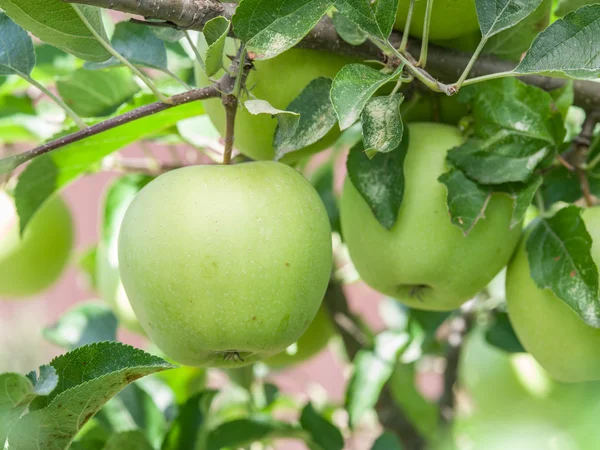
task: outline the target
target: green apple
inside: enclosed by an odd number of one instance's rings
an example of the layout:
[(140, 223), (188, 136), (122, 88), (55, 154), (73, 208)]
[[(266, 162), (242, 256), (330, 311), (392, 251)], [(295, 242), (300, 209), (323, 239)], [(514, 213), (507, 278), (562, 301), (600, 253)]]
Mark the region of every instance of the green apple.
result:
[(321, 306), (316, 316), (306, 331), (297, 342), (293, 344), (281, 352), (265, 360), (266, 364), (274, 368), (285, 368), (309, 359), (319, 353), (327, 344), (335, 332), (334, 327), (328, 312), (324, 306)]
[(327, 287), (332, 265), (331, 232), (327, 213), (316, 191), (298, 172), (286, 165), (274, 162), (253, 162), (229, 166), (192, 166), (171, 171), (150, 182), (134, 199), (124, 217), (119, 236), (119, 266), (123, 284), (134, 311), (146, 333), (167, 356), (182, 364), (196, 366), (237, 367), (263, 359), (280, 352), (299, 339), (317, 314)]
[[(267, 101), (276, 108), (284, 110), (302, 91), (313, 79), (320, 77), (334, 78), (338, 71), (353, 60), (342, 56), (326, 52), (302, 49), (291, 49), (274, 58), (267, 60), (254, 62), (255, 69), (250, 72), (246, 84), (254, 97)], [(273, 140), (277, 124), (276, 118), (266, 114), (252, 115), (244, 107), (240, 107), (237, 113), (235, 127), (235, 146), (241, 153), (255, 160), (274, 160)], [(339, 126), (335, 125), (321, 140), (303, 149), (284, 156), (281, 162), (292, 163), (304, 156), (310, 155), (331, 146), (340, 134)], [(204, 109), (219, 132), (224, 135), (226, 126), (225, 121), (225, 112), (220, 99), (203, 100)], [(197, 70), (198, 86), (208, 85), (209, 81), (202, 70)]]
[(451, 223), (446, 202), (446, 187), (437, 180), (448, 169), (445, 161), (448, 150), (462, 143), (461, 133), (457, 128), (445, 125), (426, 123), (409, 124), (409, 145), (404, 165), (405, 192), (396, 223), (389, 231), (376, 220), (367, 203), (347, 177), (341, 200), (341, 221), (343, 234), (351, 257), (361, 278), (373, 288), (414, 308), (430, 310), (450, 310), (456, 308), (482, 290), (507, 263), (519, 239), (520, 226), (509, 229), (513, 203), (506, 195), (493, 195), (485, 211), (485, 218), (479, 221), (466, 238), (460, 228)]
[(444, 94), (438, 94), (432, 93), (430, 94), (425, 94), (414, 104), (409, 100), (405, 101), (401, 107), (402, 118), (404, 123), (417, 122), (438, 122), (450, 125), (458, 125), (462, 117), (469, 115), (467, 105), (459, 102), (457, 96), (450, 97)]
[[(548, 289), (540, 289), (532, 279), (526, 250), (527, 233), (523, 238), (520, 247), (509, 265), (507, 273), (506, 290), (509, 318), (522, 344), (555, 379), (566, 382), (578, 382), (592, 380), (600, 380), (600, 330), (589, 326), (574, 312)], [(592, 208), (584, 210), (582, 217), (593, 240), (592, 249), (592, 257), (596, 264), (600, 266), (600, 208)]]
[[(429, 38), (432, 40), (444, 40), (456, 38), (476, 31), (479, 27), (475, 5), (475, 0), (434, 0), (430, 24)], [(411, 36), (422, 38), (426, 11), (427, 0), (415, 0), (413, 13), (409, 32)], [(400, 0), (394, 28), (402, 31), (405, 27), (409, 8), (410, 0)]]
[(56, 196), (47, 201), (39, 210), (28, 225), (22, 238), (20, 237), (18, 219), (13, 199), (4, 192), (0, 192), (0, 297), (8, 297), (12, 298), (32, 296), (41, 292), (49, 287), (59, 278), (66, 266), (73, 246), (73, 236), (74, 232), (71, 214), (67, 206), (61, 198)]

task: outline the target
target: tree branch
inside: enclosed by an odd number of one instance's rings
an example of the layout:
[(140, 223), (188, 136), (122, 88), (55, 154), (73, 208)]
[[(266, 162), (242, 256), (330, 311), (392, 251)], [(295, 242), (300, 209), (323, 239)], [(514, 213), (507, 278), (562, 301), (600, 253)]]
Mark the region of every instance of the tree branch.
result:
[[(132, 0), (62, 0), (67, 2), (91, 5), (143, 16), (172, 23), (181, 28), (201, 31), (207, 21), (219, 15), (231, 18), (237, 5), (236, 3), (220, 3), (215, 0), (148, 0), (144, 1)], [(380, 49), (370, 42), (357, 46), (350, 45), (340, 38), (328, 17), (324, 17), (298, 45), (298, 47), (331, 52), (362, 59), (384, 59)], [(442, 82), (451, 83), (458, 79), (471, 59), (472, 54), (457, 51), (429, 44), (428, 65), (428, 73), (440, 78)], [(587, 111), (600, 110), (600, 82), (576, 80), (574, 84), (575, 90), (575, 104)], [(515, 63), (490, 56), (480, 56), (473, 66), (470, 72), (472, 76), (479, 76), (510, 71), (515, 68)], [(525, 82), (539, 87), (545, 90), (552, 90), (562, 87), (567, 81), (563, 79), (535, 75), (520, 78)], [(408, 43), (406, 56), (413, 61), (412, 53), (419, 52), (422, 41), (410, 38)], [(397, 48), (401, 47), (402, 33), (393, 32), (388, 40)]]
[(36, 157), (65, 146), (82, 140), (89, 137), (120, 126), (125, 124), (166, 110), (171, 108), (195, 101), (215, 97), (219, 97), (220, 93), (217, 86), (212, 86), (200, 89), (196, 89), (170, 97), (172, 103), (169, 104), (158, 102), (142, 106), (126, 113), (112, 118), (76, 132), (49, 142), (31, 150), (0, 160), (0, 172), (7, 172), (13, 170), (20, 165)]

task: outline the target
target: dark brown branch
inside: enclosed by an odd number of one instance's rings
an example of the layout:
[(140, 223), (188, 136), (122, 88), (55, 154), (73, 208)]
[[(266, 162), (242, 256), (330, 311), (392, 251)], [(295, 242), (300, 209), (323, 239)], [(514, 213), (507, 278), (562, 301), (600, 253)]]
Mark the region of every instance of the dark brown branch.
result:
[(41, 155), (92, 136), (128, 123), (166, 110), (171, 108), (195, 101), (221, 96), (217, 86), (211, 86), (200, 89), (196, 89), (170, 97), (171, 103), (169, 104), (158, 102), (142, 106), (126, 113), (107, 120), (52, 141), (33, 149), (13, 156), (0, 161), (0, 172), (4, 172), (8, 170), (12, 170), (21, 164)]
[[(325, 297), (324, 304), (332, 318), (343, 340), (348, 359), (353, 360), (358, 352), (369, 344), (368, 340), (362, 331), (357, 318), (349, 309), (346, 297), (341, 284), (333, 278), (329, 284)], [(424, 450), (426, 442), (416, 428), (403, 411), (394, 401), (386, 384), (382, 390), (375, 408), (382, 426), (396, 434), (403, 444), (406, 450)]]

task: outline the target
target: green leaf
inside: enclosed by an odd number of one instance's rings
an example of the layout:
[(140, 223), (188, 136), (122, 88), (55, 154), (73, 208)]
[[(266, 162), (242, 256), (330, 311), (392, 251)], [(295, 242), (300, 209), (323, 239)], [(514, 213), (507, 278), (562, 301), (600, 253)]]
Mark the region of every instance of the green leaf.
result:
[[(113, 35), (111, 39), (111, 45), (116, 51), (131, 63), (164, 71), (168, 71), (166, 47), (164, 41), (160, 39), (152, 32), (148, 26), (144, 26), (126, 21), (117, 24)], [(113, 56), (109, 60), (102, 63), (86, 63), (84, 67), (91, 69), (99, 69), (117, 66), (123, 64)]]
[(264, 100), (247, 100), (244, 104), (249, 113), (254, 115), (261, 114), (266, 114), (277, 117), (278, 122), (277, 129), (280, 139), (285, 140), (289, 136), (293, 136), (298, 126), (300, 119), (300, 115), (296, 112), (277, 109), (268, 102)]
[(574, 84), (572, 80), (570, 80), (560, 88), (550, 91), (550, 95), (552, 96), (555, 105), (558, 110), (561, 114), (563, 120), (566, 120), (570, 108), (574, 103)]
[(347, 163), (348, 175), (352, 183), (365, 200), (381, 225), (388, 229), (392, 228), (396, 221), (404, 193), (404, 175), (403, 170), (404, 162), (408, 149), (408, 129), (406, 135), (399, 146), (392, 152), (376, 155), (371, 161), (365, 153), (362, 142), (352, 148), (348, 156)]
[[(19, 216), (21, 233), (24, 231), (30, 219), (40, 206), (52, 195), (96, 166), (104, 157), (129, 144), (173, 126), (180, 120), (197, 115), (198, 105), (194, 103), (188, 103), (123, 125), (77, 142), (37, 158), (28, 165), (19, 178), (15, 193), (16, 203)], [(133, 102), (120, 109), (117, 113), (122, 114), (135, 108), (151, 102), (155, 98), (150, 95), (143, 95), (135, 98)], [(13, 164), (14, 156), (0, 161), (0, 168), (4, 164), (8, 166)]]
[(283, 422), (273, 420), (268, 417), (259, 416), (234, 420), (220, 425), (208, 434), (206, 450), (221, 450), (225, 448), (238, 448), (246, 446), (254, 442), (281, 437), (295, 437), (301, 435), (301, 430), (294, 426)]
[(168, 43), (176, 43), (185, 37), (185, 32), (181, 30), (173, 28), (163, 27), (158, 26), (156, 27), (150, 27), (151, 31), (160, 39)]
[(106, 443), (103, 450), (121, 450), (125, 449), (130, 450), (154, 450), (154, 447), (150, 444), (141, 430), (131, 430), (112, 435)]
[(46, 366), (41, 371), (41, 377), (36, 385), (30, 378), (14, 373), (8, 373), (0, 374), (0, 446), (3, 448), (8, 435), (11, 429), (28, 407), (31, 401), (39, 395), (46, 395), (54, 389), (58, 382), (58, 378), (54, 369)]
[(598, 297), (598, 269), (591, 255), (592, 238), (589, 234), (581, 217), (581, 209), (575, 206), (569, 206), (558, 211), (552, 218), (541, 218), (532, 224), (532, 230), (526, 244), (526, 248), (532, 277), (538, 287), (543, 289), (548, 288), (559, 298), (563, 301), (587, 324), (596, 328), (600, 328), (600, 303)]
[(68, 350), (96, 342), (107, 341), (116, 341), (117, 322), (116, 318), (108, 306), (102, 304), (91, 302), (79, 304), (67, 311), (54, 325), (43, 329), (42, 334), (49, 341)]
[(123, 344), (103, 342), (82, 347), (54, 359), (50, 364), (59, 375), (59, 384), (48, 396), (35, 398), (30, 405), (29, 412), (20, 418), (9, 434), (8, 440), (10, 448), (42, 448), (50, 450), (62, 450), (68, 446), (82, 426), (112, 397), (128, 384), (141, 377), (174, 367), (161, 359)]
[(387, 40), (392, 30), (395, 20), (398, 7), (398, 0), (381, 0), (372, 4), (369, 2), (361, 0), (336, 0), (334, 4), (336, 8), (359, 27), (368, 33), (383, 40)]
[(32, 39), (26, 31), (14, 22), (4, 13), (0, 13), (0, 76), (13, 74), (29, 76), (35, 65), (36, 57), (34, 50)]
[(385, 432), (378, 437), (371, 448), (371, 450), (402, 450), (403, 447), (396, 435), (390, 432)]
[(97, 245), (93, 245), (80, 252), (76, 259), (76, 267), (81, 271), (85, 278), (86, 286), (95, 292), (97, 291), (98, 286), (96, 274)]
[(332, 17), (333, 24), (339, 36), (345, 41), (352, 45), (359, 45), (365, 42), (368, 37), (368, 33), (367, 33), (338, 11), (334, 11)]
[(513, 213), (511, 217), (510, 228), (513, 228), (522, 222), (526, 214), (528, 208), (531, 204), (536, 193), (543, 183), (543, 178), (539, 175), (533, 177), (528, 183), (510, 183), (506, 185), (500, 186), (499, 192), (505, 192), (509, 197), (513, 199)]
[(323, 450), (342, 450), (344, 446), (344, 442), (343, 437), (338, 428), (328, 421), (316, 411), (310, 402), (303, 408), (300, 419), (300, 421), (302, 428), (310, 433), (313, 442), (320, 446)]
[(91, 32), (82, 21), (73, 8), (79, 8), (94, 29), (104, 40), (108, 40), (103, 24), (99, 8), (81, 5), (74, 6), (58, 0), (0, 0), (0, 7), (18, 24), (43, 41), (87, 61), (104, 61), (110, 58), (110, 54), (95, 38)]
[(525, 351), (516, 334), (511, 324), (507, 314), (503, 312), (499, 312), (494, 315), (494, 321), (485, 334), (485, 338), (488, 343), (498, 348), (510, 353), (524, 353)]
[(558, 4), (556, 9), (554, 13), (556, 16), (560, 17), (564, 16), (570, 12), (584, 6), (593, 4), (598, 3), (598, 0), (558, 0)]
[(329, 161), (317, 168), (310, 178), (311, 183), (315, 188), (319, 195), (326, 209), (332, 229), (335, 232), (341, 233), (340, 215), (337, 203), (337, 198), (334, 191), (334, 172), (333, 161)]
[(340, 129), (343, 130), (351, 126), (359, 117), (363, 109), (373, 94), (382, 86), (396, 77), (399, 71), (391, 75), (385, 74), (377, 70), (362, 64), (348, 64), (341, 69), (337, 74), (333, 82), (331, 92), (331, 100), (339, 121)]
[(194, 395), (178, 408), (178, 414), (166, 435), (160, 450), (186, 450), (192, 448), (198, 448), (197, 445), (200, 429), (205, 423), (211, 403), (218, 391), (205, 391)]
[(212, 19), (205, 24), (203, 31), (204, 36), (207, 42), (208, 46), (204, 60), (206, 73), (208, 77), (215, 75), (223, 66), (223, 55), (225, 47), (225, 43), (230, 27), (230, 21), (224, 17), (220, 16)]
[(449, 152), (448, 159), (471, 179), (483, 184), (499, 184), (518, 181), (526, 181), (530, 178), (540, 162), (548, 155), (555, 151), (564, 138), (565, 132), (562, 118), (555, 106), (551, 95), (536, 87), (527, 85), (513, 78), (495, 80), (479, 85), (476, 89), (469, 86), (462, 90), (459, 99), (463, 101), (470, 101), (473, 109), (474, 125), (474, 137)]
[(83, 69), (77, 70), (68, 76), (57, 80), (56, 86), (62, 99), (81, 117), (98, 117), (111, 115), (120, 106), (131, 99), (140, 89), (128, 69), (120, 68), (109, 70), (94, 71)]
[(476, 5), (477, 13), (481, 31), (483, 36), (488, 38), (504, 30), (512, 27), (535, 11), (543, 0), (477, 0)]
[(536, 38), (515, 72), (521, 74), (541, 74), (593, 80), (600, 76), (600, 4), (592, 4), (572, 12), (552, 24)]
[(492, 194), (489, 189), (480, 185), (466, 177), (462, 171), (453, 169), (448, 172), (441, 175), (438, 180), (447, 187), (447, 203), (452, 223), (460, 227), (466, 237), (479, 220), (485, 217), (485, 211)]
[(274, 0), (267, 2), (260, 0), (242, 0), (237, 8), (232, 20), (236, 36), (246, 43), (247, 49), (251, 54), (251, 58), (260, 60), (272, 58), (296, 45), (317, 23), (330, 7), (332, 3), (330, 0)]
[(385, 331), (376, 336), (374, 350), (360, 350), (353, 361), (353, 372), (346, 391), (346, 407), (349, 417), (349, 423), (351, 428), (355, 427), (366, 412), (375, 406), (385, 384), (391, 376), (399, 354), (409, 341), (409, 335), (403, 331)]
[(396, 94), (392, 96), (384, 96), (371, 98), (361, 113), (361, 122), (362, 126), (364, 147), (367, 154), (374, 152), (387, 153), (393, 151), (401, 144), (404, 128), (400, 112), (400, 105), (403, 99), (403, 94)]
[(299, 114), (299, 119), (291, 134), (289, 125), (282, 127), (279, 123), (274, 136), (275, 160), (281, 159), (284, 155), (306, 147), (318, 141), (327, 134), (336, 123), (337, 119), (329, 95), (333, 80), (324, 77), (320, 77), (311, 81), (293, 101), (286, 107), (286, 111)]

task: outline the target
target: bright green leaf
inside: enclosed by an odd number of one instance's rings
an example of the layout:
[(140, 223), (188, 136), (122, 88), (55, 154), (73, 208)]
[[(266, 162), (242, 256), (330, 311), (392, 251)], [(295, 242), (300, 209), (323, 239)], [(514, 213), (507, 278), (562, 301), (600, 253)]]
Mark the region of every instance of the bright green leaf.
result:
[(0, 12), (0, 75), (6, 75), (15, 74), (29, 76), (35, 65), (36, 58), (32, 40), (28, 33), (22, 28), (11, 20), (6, 14)]
[(207, 43), (206, 55), (204, 60), (206, 73), (208, 77), (215, 75), (223, 66), (223, 55), (225, 47), (225, 43), (230, 27), (230, 22), (225, 18), (220, 16), (214, 18), (207, 22), (203, 29), (203, 33)]
[(498, 33), (515, 25), (536, 10), (543, 0), (477, 0), (476, 5), (479, 24), (483, 36), (488, 38)]

